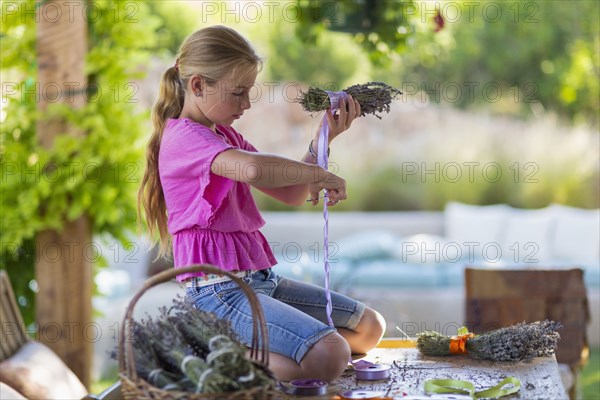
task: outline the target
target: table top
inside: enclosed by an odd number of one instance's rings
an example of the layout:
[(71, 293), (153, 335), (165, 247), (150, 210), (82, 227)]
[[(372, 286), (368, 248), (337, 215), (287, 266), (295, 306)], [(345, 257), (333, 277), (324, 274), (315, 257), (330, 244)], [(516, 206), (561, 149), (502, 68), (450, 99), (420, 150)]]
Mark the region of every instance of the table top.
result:
[[(506, 377), (515, 377), (521, 381), (521, 388), (519, 392), (501, 399), (509, 399), (522, 398), (569, 399), (561, 382), (557, 363), (555, 357), (539, 357), (530, 362), (511, 363), (476, 360), (466, 356), (430, 357), (422, 356), (416, 348), (378, 348), (371, 351), (363, 360), (379, 364), (390, 365), (392, 373), (390, 379), (378, 381), (357, 381), (353, 369), (346, 370), (340, 378), (330, 384), (327, 396), (311, 397), (315, 399), (325, 399), (347, 390), (381, 391), (390, 398), (407, 400), (412, 399), (449, 399), (470, 399), (470, 397), (458, 395), (427, 395), (424, 390), (424, 382), (431, 379), (446, 379), (465, 380), (471, 382), (477, 391), (484, 390), (496, 385)], [(289, 396), (290, 399), (310, 399), (310, 397)]]

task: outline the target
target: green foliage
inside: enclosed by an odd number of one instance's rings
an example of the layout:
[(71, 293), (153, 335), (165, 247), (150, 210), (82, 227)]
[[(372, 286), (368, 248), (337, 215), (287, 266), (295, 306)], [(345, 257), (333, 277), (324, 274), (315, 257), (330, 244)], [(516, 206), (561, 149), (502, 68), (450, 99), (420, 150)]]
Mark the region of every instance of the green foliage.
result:
[(320, 1), (297, 0), (299, 23), (296, 29), (296, 34), (303, 42), (311, 44), (318, 42), (326, 28), (330, 30), (350, 33), (355, 41), (365, 50), (373, 63), (379, 65), (386, 65), (394, 53), (403, 52), (407, 39), (413, 31), (409, 16), (416, 10), (412, 0), (398, 0), (394, 1), (370, 0)]
[[(598, 208), (600, 204), (599, 155), (597, 151), (600, 139), (593, 131), (558, 126), (553, 118), (526, 124), (501, 117), (484, 117), (448, 109), (440, 110), (439, 120), (427, 121), (431, 114), (415, 112), (411, 116), (416, 121), (410, 129), (414, 134), (407, 134), (408, 129), (393, 130), (394, 123), (384, 117), (382, 123), (386, 132), (376, 148), (361, 146), (336, 141), (332, 142), (332, 154), (336, 169), (347, 182), (348, 199), (333, 207), (337, 211), (380, 211), (443, 210), (449, 201), (481, 205), (503, 203), (519, 208), (539, 208), (555, 203), (584, 208)], [(291, 207), (283, 208), (265, 196), (256, 196), (262, 209), (292, 211)], [(302, 207), (301, 211), (322, 211), (322, 204), (316, 208), (309, 205)], [(439, 127), (439, 121), (446, 121), (448, 126), (443, 129)], [(357, 131), (348, 136), (365, 134)]]
[(35, 243), (33, 239), (24, 240), (18, 248), (6, 243), (2, 240), (2, 251), (0, 258), (0, 268), (7, 270), (22, 316), (27, 327), (34, 321), (35, 313), (34, 292), (35, 286), (35, 281), (33, 281), (33, 267), (35, 260)]
[(364, 54), (358, 54), (347, 50), (356, 46), (345, 34), (326, 32), (321, 34), (319, 42), (309, 47), (301, 37), (295, 35), (294, 25), (288, 24), (283, 21), (279, 21), (266, 27), (261, 27), (261, 33), (268, 32), (265, 39), (268, 55), (265, 67), (267, 79), (279, 82), (292, 81), (323, 87), (329, 90), (339, 90), (355, 76), (361, 73), (360, 69), (365, 59)]
[(576, 122), (582, 123), (589, 119), (597, 126), (599, 122), (598, 110), (600, 109), (600, 81), (599, 77), (600, 73), (600, 66), (598, 50), (600, 47), (600, 35), (596, 35), (591, 42), (579, 39), (575, 41), (568, 46), (568, 59), (567, 66), (564, 70), (560, 72), (560, 85), (558, 94), (561, 105), (565, 113), (572, 116)]
[(152, 15), (160, 16), (160, 23), (155, 29), (155, 41), (151, 50), (159, 52), (166, 52), (172, 55), (177, 54), (179, 47), (189, 35), (198, 28), (198, 16), (190, 10), (183, 11), (181, 7), (175, 6), (172, 2), (166, 1), (147, 1), (146, 3)]
[(491, 155), (490, 160), (482, 160), (469, 166), (469, 162), (461, 159), (404, 163), (400, 166), (388, 166), (371, 172), (353, 176), (348, 184), (354, 191), (352, 204), (354, 210), (382, 211), (397, 210), (443, 210), (446, 204), (451, 201), (482, 205), (503, 203), (520, 208), (542, 208), (554, 202), (584, 208), (598, 208), (600, 204), (598, 196), (598, 173), (592, 170), (582, 171), (569, 169), (577, 161), (576, 157), (558, 160), (540, 159), (533, 161), (515, 161), (514, 156), (502, 155), (501, 150)]
[(600, 40), (600, 4), (592, 1), (519, 1), (490, 3), (493, 7), (486, 7), (485, 3), (454, 2), (454, 15), (446, 11), (447, 26), (436, 34), (426, 25), (412, 37), (401, 66), (404, 82), (416, 83), (430, 92), (437, 92), (429, 98), (435, 102), (446, 101), (460, 107), (490, 108), (498, 112), (529, 116), (548, 109), (577, 122), (586, 122), (598, 127), (600, 61), (598, 55)]
[(591, 348), (590, 353), (589, 360), (581, 372), (580, 379), (582, 390), (582, 399), (594, 399), (600, 392), (600, 348)]
[[(86, 59), (86, 70), (90, 83), (87, 93), (88, 101), (82, 108), (76, 110), (69, 107), (67, 102), (50, 104), (44, 114), (35, 109), (45, 91), (36, 83), (37, 67), (35, 48), (35, 18), (18, 13), (8, 15), (2, 29), (3, 76), (8, 76), (16, 90), (5, 99), (1, 127), (0, 168), (2, 183), (0, 241), (2, 245), (0, 268), (19, 271), (11, 274), (19, 301), (32, 313), (33, 295), (29, 287), (34, 275), (34, 240), (36, 233), (48, 229), (60, 230), (66, 221), (73, 221), (85, 214), (90, 218), (94, 234), (107, 233), (125, 243), (127, 233), (136, 227), (136, 193), (140, 175), (142, 152), (141, 138), (147, 130), (148, 111), (140, 109), (137, 98), (138, 85), (133, 79), (140, 77), (139, 66), (146, 62), (149, 54), (147, 49), (155, 45), (154, 30), (161, 21), (152, 15), (144, 2), (94, 2), (99, 18), (88, 18), (89, 50)], [(51, 148), (41, 147), (36, 136), (36, 124), (50, 123), (54, 119), (68, 122), (69, 131), (56, 137)], [(31, 10), (36, 2), (27, 0), (18, 4)], [(33, 315), (25, 312), (26, 323), (32, 322)]]
[(359, 189), (355, 191), (358, 196), (357, 203), (357, 209), (361, 210), (378, 211), (401, 210), (419, 210), (425, 208), (420, 199), (423, 198), (423, 186), (419, 184), (416, 180), (406, 178), (402, 173), (401, 169), (395, 167), (388, 164), (379, 168), (355, 183)]
[[(372, 62), (374, 70), (368, 80), (379, 80), (397, 87), (406, 87), (410, 95), (414, 88), (428, 92), (430, 101), (451, 103), (459, 107), (486, 108), (498, 112), (526, 117), (550, 110), (577, 123), (585, 123), (597, 128), (599, 123), (600, 58), (597, 53), (600, 43), (600, 6), (598, 2), (584, 0), (566, 1), (523, 1), (476, 3), (469, 1), (430, 3), (426, 2), (351, 0), (342, 2), (297, 0), (298, 23), (295, 28), (300, 43), (319, 44), (331, 31), (348, 33), (364, 51)], [(437, 9), (445, 21), (442, 29), (437, 30), (434, 18)], [(285, 46), (276, 53), (285, 57)]]
[[(302, 43), (322, 44), (327, 35), (344, 32), (362, 47), (372, 61), (365, 80), (381, 81), (402, 89), (409, 96), (419, 93), (419, 98), (477, 111), (521, 117), (541, 117), (546, 111), (577, 124), (590, 125), (597, 130), (600, 120), (600, 56), (600, 3), (592, 1), (524, 1), (477, 3), (466, 1), (446, 3), (376, 1), (314, 2), (298, 0), (300, 23), (295, 30)], [(554, 202), (587, 208), (597, 208), (599, 203), (597, 159), (590, 150), (580, 148), (575, 130), (562, 128), (558, 131), (542, 123), (538, 134), (500, 141), (493, 140), (490, 145), (472, 145), (480, 134), (473, 132), (467, 143), (447, 137), (454, 147), (447, 149), (447, 143), (431, 143), (419, 155), (427, 167), (432, 169), (437, 161), (441, 166), (477, 160), (483, 165), (494, 166), (504, 173), (498, 180), (480, 173), (472, 180), (435, 179), (433, 173), (424, 179), (419, 175), (409, 177), (395, 161), (380, 159), (376, 168), (347, 175), (351, 200), (335, 207), (341, 210), (440, 210), (451, 200), (475, 204), (506, 203), (517, 207), (536, 208)], [(434, 15), (437, 8), (446, 21), (443, 28), (436, 31)], [(259, 197), (260, 205), (279, 210), (279, 206)], [(465, 158), (459, 156), (467, 146), (473, 152)], [(597, 142), (587, 137), (591, 148), (597, 148)], [(472, 127), (465, 125), (464, 132), (473, 131)], [(377, 23), (383, 20), (389, 21), (384, 26)], [(285, 45), (276, 54), (285, 53)], [(399, 149), (397, 159), (403, 159)]]

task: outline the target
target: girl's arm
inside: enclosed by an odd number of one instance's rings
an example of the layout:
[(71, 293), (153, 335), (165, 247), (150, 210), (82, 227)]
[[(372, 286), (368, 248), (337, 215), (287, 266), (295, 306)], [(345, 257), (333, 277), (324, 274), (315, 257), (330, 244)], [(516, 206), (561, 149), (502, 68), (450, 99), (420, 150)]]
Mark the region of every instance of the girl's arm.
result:
[[(309, 186), (306, 184), (292, 184), (294, 185), (274, 188), (257, 187), (260, 191), (288, 205), (297, 206), (304, 204), (309, 194)], [(317, 160), (307, 151), (302, 160), (302, 162), (310, 164), (316, 164)], [(317, 140), (313, 140), (313, 150), (316, 150), (316, 146)], [(292, 170), (291, 167), (288, 171), (290, 176), (292, 171)]]
[[(360, 104), (349, 95), (347, 100), (341, 100), (339, 113), (333, 116), (329, 108), (325, 114), (328, 121), (329, 129), (329, 146), (334, 138), (349, 128), (355, 118), (359, 117), (361, 113)], [(300, 205), (304, 203), (309, 193), (309, 187), (305, 184), (296, 183), (288, 186), (272, 188), (258, 187), (257, 188), (268, 195), (288, 205)], [(317, 146), (321, 129), (320, 125), (311, 143), (312, 147), (313, 153), (317, 155)], [(312, 164), (317, 164), (317, 159), (307, 151), (301, 162)], [(313, 205), (318, 203), (313, 201)]]
[[(316, 165), (302, 161), (298, 161), (271, 154), (252, 152), (236, 149), (231, 149), (222, 152), (214, 158), (210, 171), (218, 175), (250, 184), (290, 205), (301, 205), (309, 194), (313, 200), (313, 204), (317, 204), (320, 190), (328, 189), (330, 203), (346, 199), (345, 183), (343, 179)], [(310, 155), (304, 157), (309, 160)]]

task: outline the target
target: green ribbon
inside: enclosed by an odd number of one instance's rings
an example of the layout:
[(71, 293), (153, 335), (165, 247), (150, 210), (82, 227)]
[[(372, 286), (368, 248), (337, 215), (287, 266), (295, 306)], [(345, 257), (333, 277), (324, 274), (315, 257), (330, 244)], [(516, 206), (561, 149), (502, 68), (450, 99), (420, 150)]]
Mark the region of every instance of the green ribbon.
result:
[[(445, 379), (427, 380), (424, 384), (424, 388), (427, 393), (441, 394), (450, 393), (468, 395), (474, 399), (487, 398), (495, 399), (518, 392), (521, 386), (521, 382), (517, 378), (511, 377), (506, 378), (496, 385), (483, 391), (475, 392), (475, 386), (470, 382), (461, 380)], [(513, 387), (505, 389), (502, 387), (511, 383)]]

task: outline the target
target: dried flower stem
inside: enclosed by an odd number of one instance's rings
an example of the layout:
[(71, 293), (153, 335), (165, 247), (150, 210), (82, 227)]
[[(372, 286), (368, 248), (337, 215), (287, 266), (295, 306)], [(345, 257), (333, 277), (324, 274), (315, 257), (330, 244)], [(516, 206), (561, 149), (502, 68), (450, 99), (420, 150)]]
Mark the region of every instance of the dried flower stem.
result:
[[(343, 90), (359, 102), (361, 109), (361, 116), (368, 114), (372, 114), (380, 119), (382, 117), (376, 113), (385, 111), (389, 113), (391, 101), (397, 98), (402, 92), (382, 82), (367, 82), (369, 83), (353, 85)], [(307, 92), (302, 92), (296, 101), (300, 103), (305, 111), (312, 112), (317, 112), (325, 110), (331, 106), (329, 97), (326, 91), (322, 89), (314, 87), (310, 87)]]

